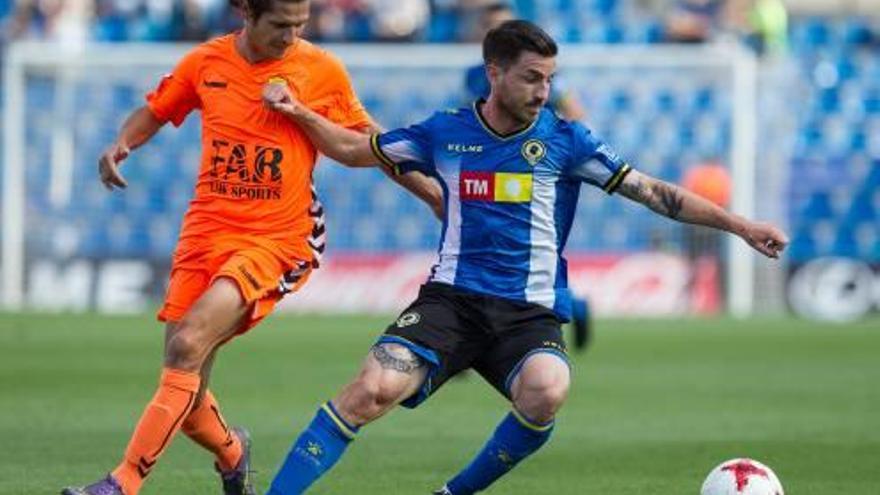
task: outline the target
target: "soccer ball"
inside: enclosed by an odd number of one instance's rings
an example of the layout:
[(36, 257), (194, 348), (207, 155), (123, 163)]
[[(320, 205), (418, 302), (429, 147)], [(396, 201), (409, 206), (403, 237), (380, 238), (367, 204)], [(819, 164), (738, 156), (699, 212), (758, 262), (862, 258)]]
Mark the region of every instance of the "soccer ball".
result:
[(700, 495), (784, 495), (784, 491), (775, 473), (768, 467), (754, 460), (746, 458), (740, 458), (723, 462), (711, 471), (702, 485)]

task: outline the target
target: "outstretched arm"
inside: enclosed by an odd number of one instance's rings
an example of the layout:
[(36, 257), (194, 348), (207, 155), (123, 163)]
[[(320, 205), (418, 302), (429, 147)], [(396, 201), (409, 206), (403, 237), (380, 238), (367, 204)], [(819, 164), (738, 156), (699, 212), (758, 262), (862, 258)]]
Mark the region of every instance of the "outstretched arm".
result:
[[(265, 105), (286, 116), (302, 128), (320, 151), (338, 162), (355, 167), (367, 167), (376, 165), (377, 159), (373, 152), (370, 141), (370, 134), (379, 133), (383, 130), (374, 124), (366, 133), (349, 130), (330, 121), (309, 109), (294, 99), (286, 85), (272, 83), (264, 88), (263, 97)], [(411, 172), (401, 175), (396, 175), (384, 167), (380, 167), (386, 175), (427, 204), (438, 218), (443, 218), (443, 200), (442, 191), (437, 181), (419, 172)]]
[(618, 190), (620, 194), (632, 200), (643, 204), (655, 212), (681, 222), (702, 225), (726, 231), (738, 235), (756, 250), (770, 258), (778, 258), (780, 253), (788, 243), (788, 237), (773, 225), (763, 223), (753, 222), (738, 215), (733, 214), (705, 199), (680, 187), (646, 175), (633, 170), (625, 177)]
[(121, 128), (116, 140), (104, 151), (99, 159), (99, 170), (100, 180), (109, 191), (115, 187), (122, 188), (127, 187), (127, 182), (118, 170), (122, 161), (126, 159), (132, 150), (137, 148), (149, 140), (162, 127), (163, 123), (155, 117), (148, 107), (144, 106), (131, 113)]

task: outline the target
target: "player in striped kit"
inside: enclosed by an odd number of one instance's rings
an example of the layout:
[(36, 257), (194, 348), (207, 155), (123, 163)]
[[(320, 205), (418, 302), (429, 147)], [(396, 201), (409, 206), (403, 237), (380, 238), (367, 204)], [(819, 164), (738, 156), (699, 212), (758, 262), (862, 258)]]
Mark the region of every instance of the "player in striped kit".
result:
[(738, 235), (764, 255), (776, 259), (788, 240), (777, 228), (738, 217), (687, 191), (638, 172), (579, 123), (566, 122), (545, 108), (555, 67), (556, 44), (544, 31), (528, 21), (508, 21), (489, 32), (482, 46), (491, 86), (489, 99), (476, 101), (471, 108), (440, 112), (413, 126), (367, 137), (332, 124), (296, 101), (283, 86), (267, 85), (264, 89), (264, 103), (298, 123), (322, 152), (344, 164), (368, 166), (377, 160), (396, 173), (421, 172), (435, 177), (444, 189), (445, 211), (438, 258), (418, 296), (371, 349), (358, 376), (335, 397), (320, 408), (311, 424), (300, 434), (274, 480), (268, 495), (300, 494), (336, 463), (359, 429), (399, 404), (414, 408), (458, 372), (473, 367), (513, 406), (473, 461), (435, 493), (459, 495), (480, 492), (546, 443), (553, 429), (555, 416), (568, 394), (571, 373), (560, 328), (570, 310), (563, 253), (582, 182), (612, 193), (617, 192), (675, 220), (714, 227)]
[[(584, 121), (586, 113), (576, 92), (557, 74), (554, 78), (546, 104), (564, 119), (571, 121)], [(575, 350), (584, 351), (592, 339), (593, 329), (589, 302), (585, 295), (572, 293), (570, 298), (572, 307), (571, 312), (572, 342)], [(487, 4), (480, 12), (479, 23), (482, 39), (488, 31), (506, 21), (516, 19), (512, 5), (503, 1)], [(479, 63), (467, 69), (464, 79), (464, 89), (470, 101), (488, 97), (491, 89), (484, 63)]]

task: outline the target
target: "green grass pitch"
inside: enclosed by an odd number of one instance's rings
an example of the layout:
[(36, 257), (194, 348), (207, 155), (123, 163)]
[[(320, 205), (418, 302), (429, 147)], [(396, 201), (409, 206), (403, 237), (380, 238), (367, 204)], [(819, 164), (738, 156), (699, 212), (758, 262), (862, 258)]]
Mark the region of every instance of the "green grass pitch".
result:
[[(704, 475), (720, 460), (750, 455), (774, 468), (790, 495), (871, 495), (880, 491), (880, 321), (843, 326), (822, 325), (787, 319), (767, 320), (599, 320), (593, 347), (586, 354), (574, 354), (574, 384), (551, 443), (487, 492), (508, 495), (528, 494), (677, 495), (697, 494)], [(65, 484), (89, 482), (111, 469), (120, 457), (136, 419), (153, 392), (159, 372), (162, 332), (151, 317), (0, 315), (0, 494), (52, 494)], [(308, 422), (319, 403), (333, 395), (356, 371), (367, 348), (389, 319), (358, 317), (275, 317), (223, 350), (215, 366), (213, 387), (228, 420), (252, 429), (258, 488), (264, 491), (295, 434)], [(417, 411), (397, 410), (365, 429), (335, 470), (312, 489), (313, 494), (428, 494), (469, 460), (507, 409), (505, 402), (474, 374), (449, 384)], [(179, 435), (149, 479), (142, 494), (219, 494), (210, 456)]]

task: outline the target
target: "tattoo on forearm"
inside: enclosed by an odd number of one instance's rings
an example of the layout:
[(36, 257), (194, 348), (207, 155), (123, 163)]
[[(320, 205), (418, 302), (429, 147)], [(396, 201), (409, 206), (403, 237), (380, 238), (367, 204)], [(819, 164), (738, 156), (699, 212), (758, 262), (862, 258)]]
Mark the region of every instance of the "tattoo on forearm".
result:
[(643, 180), (644, 178), (639, 176), (633, 177), (631, 176), (619, 186), (619, 193), (630, 199), (641, 203), (656, 212), (672, 219), (678, 220), (684, 206), (684, 197), (676, 186), (656, 179)]
[(392, 354), (385, 345), (377, 344), (371, 348), (371, 353), (384, 369), (392, 369), (407, 374), (412, 374), (418, 369), (424, 366), (424, 362), (419, 357), (414, 355), (409, 351), (406, 352), (410, 355), (403, 357)]
[(675, 187), (663, 182), (657, 181), (652, 185), (652, 191), (657, 203), (657, 211), (673, 219), (677, 219), (682, 209), (684, 200), (683, 196), (677, 191)]
[(619, 193), (626, 197), (643, 203), (645, 199), (645, 193), (643, 183), (641, 179), (636, 177), (634, 181), (624, 181), (619, 187)]

